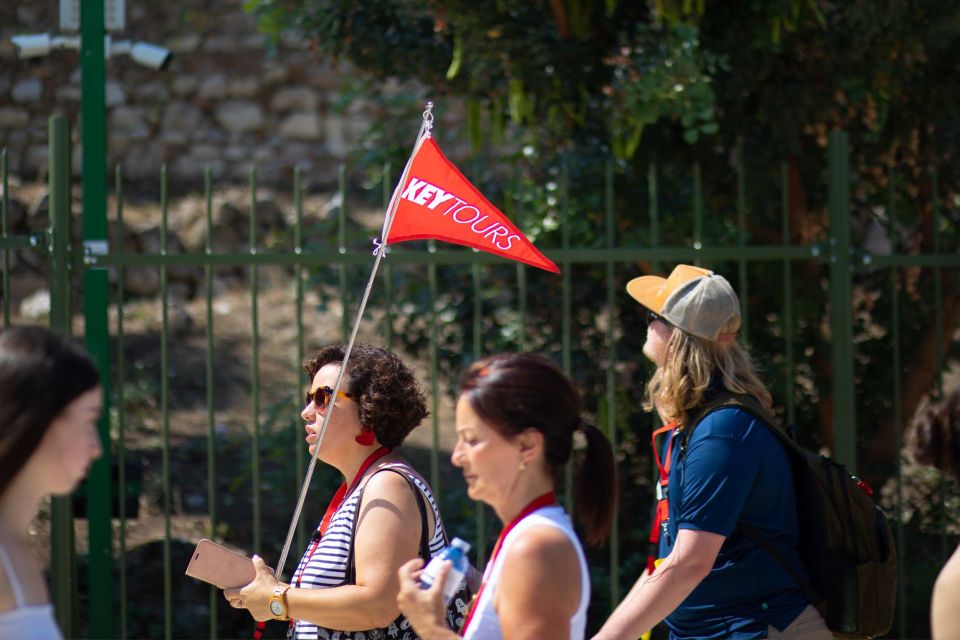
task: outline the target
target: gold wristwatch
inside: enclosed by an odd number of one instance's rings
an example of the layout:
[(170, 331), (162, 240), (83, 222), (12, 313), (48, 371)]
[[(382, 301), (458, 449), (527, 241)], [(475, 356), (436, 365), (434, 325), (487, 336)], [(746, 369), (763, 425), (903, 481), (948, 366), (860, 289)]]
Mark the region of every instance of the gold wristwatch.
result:
[(269, 610), (274, 620), (289, 620), (288, 609), (288, 605), (286, 595), (287, 591), (291, 588), (291, 584), (283, 586), (278, 584), (273, 593), (269, 602)]

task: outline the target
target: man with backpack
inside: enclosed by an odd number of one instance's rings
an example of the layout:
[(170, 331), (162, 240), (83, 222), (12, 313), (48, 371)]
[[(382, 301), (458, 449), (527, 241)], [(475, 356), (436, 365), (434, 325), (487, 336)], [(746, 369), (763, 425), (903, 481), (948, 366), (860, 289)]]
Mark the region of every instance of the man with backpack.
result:
[(661, 512), (661, 528), (669, 554), (651, 574), (644, 573), (598, 633), (596, 640), (634, 639), (665, 618), (672, 639), (787, 638), (794, 640), (829, 640), (833, 637), (813, 602), (820, 599), (805, 586), (811, 578), (800, 554), (797, 503), (790, 453), (764, 418), (771, 413), (771, 397), (756, 375), (746, 350), (736, 341), (741, 318), (739, 300), (729, 283), (721, 276), (693, 266), (678, 265), (668, 278), (645, 276), (633, 279), (627, 286), (628, 293), (647, 309), (650, 319), (643, 352), (657, 368), (647, 387), (644, 409), (659, 412), (669, 439), (663, 460), (654, 446), (666, 503)]

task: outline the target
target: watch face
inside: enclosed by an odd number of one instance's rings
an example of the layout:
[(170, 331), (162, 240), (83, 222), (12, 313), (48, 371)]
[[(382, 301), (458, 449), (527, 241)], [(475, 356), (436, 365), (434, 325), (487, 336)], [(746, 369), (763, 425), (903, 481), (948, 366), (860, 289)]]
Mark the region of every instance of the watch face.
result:
[(274, 600), (269, 603), (269, 608), (272, 614), (278, 616), (284, 614), (283, 605), (279, 600)]

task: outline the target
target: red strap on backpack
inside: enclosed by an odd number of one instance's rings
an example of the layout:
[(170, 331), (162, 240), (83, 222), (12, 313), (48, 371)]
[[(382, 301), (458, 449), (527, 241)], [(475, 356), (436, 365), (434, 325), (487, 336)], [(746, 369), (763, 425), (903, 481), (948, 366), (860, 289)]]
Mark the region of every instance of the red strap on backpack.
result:
[(648, 540), (650, 544), (647, 560), (647, 573), (652, 574), (655, 569), (655, 563), (659, 554), (659, 543), (662, 532), (663, 523), (668, 519), (669, 507), (668, 495), (669, 473), (673, 441), (672, 434), (668, 443), (665, 459), (662, 464), (659, 455), (659, 449), (656, 440), (659, 435), (676, 430), (677, 421), (671, 421), (666, 425), (652, 432), (651, 443), (653, 451), (653, 457), (658, 467), (659, 475), (657, 502)]

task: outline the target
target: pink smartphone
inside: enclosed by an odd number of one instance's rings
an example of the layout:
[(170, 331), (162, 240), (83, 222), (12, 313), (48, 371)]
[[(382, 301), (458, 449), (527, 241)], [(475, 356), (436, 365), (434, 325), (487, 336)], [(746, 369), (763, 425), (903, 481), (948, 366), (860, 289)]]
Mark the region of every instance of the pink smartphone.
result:
[(257, 575), (251, 559), (231, 549), (207, 539), (201, 539), (197, 545), (185, 573), (190, 576), (214, 585), (222, 589), (242, 587), (250, 583)]

